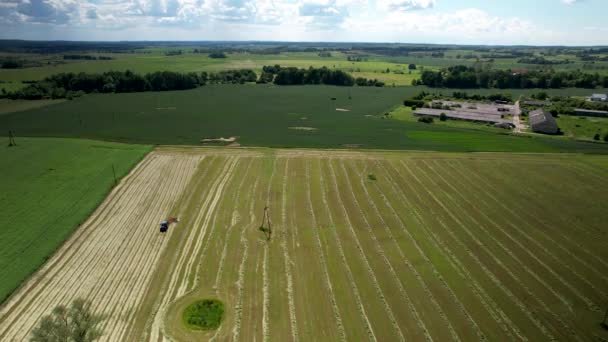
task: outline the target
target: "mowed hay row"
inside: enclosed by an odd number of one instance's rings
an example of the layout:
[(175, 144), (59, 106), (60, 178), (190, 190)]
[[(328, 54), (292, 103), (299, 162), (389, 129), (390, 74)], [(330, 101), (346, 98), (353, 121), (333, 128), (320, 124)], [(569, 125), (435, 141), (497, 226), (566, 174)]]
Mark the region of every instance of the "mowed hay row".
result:
[[(460, 154), (203, 148), (197, 149), (161, 148), (145, 159), (115, 191), (72, 239), (81, 239), (68, 244), (3, 309), (0, 324), (2, 339), (23, 339), (39, 317), (79, 293), (92, 300), (95, 310), (111, 315), (104, 323), (104, 340), (197, 341), (305, 341), (312, 340), (353, 341), (426, 340), (430, 341), (513, 340), (608, 340), (608, 333), (599, 326), (607, 300), (608, 264), (605, 258), (607, 243), (598, 238), (606, 234), (607, 213), (597, 201), (605, 201), (606, 177), (594, 174), (594, 166), (603, 157), (489, 154)], [(181, 315), (185, 306), (200, 298), (217, 298), (226, 305), (222, 325), (214, 331), (195, 331), (185, 328)], [(165, 236), (158, 235), (156, 226), (163, 208), (177, 211), (181, 221)], [(270, 238), (259, 229), (267, 206), (271, 228)], [(123, 231), (134, 220), (143, 222), (140, 229)], [(558, 184), (567, 182), (571, 196), (564, 196)], [(16, 317), (31, 317), (29, 324)]]
[(121, 338), (147, 287), (150, 283), (155, 264), (169, 237), (158, 233), (158, 223), (167, 216), (174, 202), (181, 194), (201, 156), (178, 158), (150, 153), (112, 192), (105, 201), (45, 265), (18, 291), (2, 306), (0, 322), (0, 339), (8, 341), (25, 339), (42, 316), (50, 313), (55, 306), (69, 304), (75, 297), (82, 297), (91, 301), (95, 312), (109, 317), (104, 323), (104, 335), (102, 340), (115, 340)]

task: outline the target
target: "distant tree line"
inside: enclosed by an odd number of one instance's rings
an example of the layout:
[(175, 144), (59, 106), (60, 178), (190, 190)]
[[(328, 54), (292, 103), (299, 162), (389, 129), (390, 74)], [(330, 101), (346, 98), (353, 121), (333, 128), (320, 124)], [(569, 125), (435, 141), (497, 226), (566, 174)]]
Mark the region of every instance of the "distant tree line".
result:
[(21, 68), (23, 67), (23, 63), (20, 61), (13, 59), (8, 59), (6, 60), (5, 60), (0, 63), (0, 67), (4, 69), (14, 69)]
[(292, 67), (282, 67), (278, 64), (273, 66), (264, 66), (261, 74), (258, 83), (273, 83), (279, 85), (305, 85), (318, 84), (342, 86), (376, 86), (380, 87), (385, 86), (383, 82), (376, 80), (371, 80), (359, 77), (355, 79), (353, 76), (341, 70), (333, 70), (326, 67), (316, 68), (311, 67), (307, 69)]
[(66, 60), (111, 60), (114, 58), (106, 56), (101, 56), (83, 55), (72, 54), (70, 55), (63, 55), (63, 59)]
[(496, 70), (488, 68), (478, 67), (471, 67), (460, 65), (442, 69), (438, 71), (424, 70), (419, 80), (414, 80), (413, 85), (425, 85), (431, 87), (458, 88), (498, 88), (502, 89), (511, 88), (519, 89), (536, 88), (559, 88), (570, 87), (585, 88), (608, 87), (608, 76), (601, 76), (598, 74), (585, 73), (578, 71), (561, 71), (557, 72), (551, 69), (543, 70), (531, 70), (523, 72), (514, 72), (510, 70)]
[(522, 58), (517, 61), (518, 63), (527, 64), (548, 65), (554, 65), (567, 64), (574, 63), (574, 61), (567, 60), (551, 60), (545, 59), (543, 56), (539, 57), (533, 56), (535, 57), (526, 57)]
[(73, 98), (89, 93), (120, 93), (154, 91), (187, 90), (204, 85), (208, 82), (218, 84), (255, 82), (257, 78), (256, 74), (251, 70), (231, 70), (217, 73), (182, 73), (167, 71), (148, 73), (143, 75), (127, 71), (123, 72), (115, 71), (100, 73), (61, 73), (50, 76), (40, 81), (33, 81), (22, 89), (11, 92), (2, 91), (0, 97), (13, 99), (29, 99), (33, 100), (47, 98)]
[(227, 58), (227, 55), (225, 53), (218, 51), (214, 52), (213, 52), (208, 55), (209, 58), (219, 59), (223, 58)]

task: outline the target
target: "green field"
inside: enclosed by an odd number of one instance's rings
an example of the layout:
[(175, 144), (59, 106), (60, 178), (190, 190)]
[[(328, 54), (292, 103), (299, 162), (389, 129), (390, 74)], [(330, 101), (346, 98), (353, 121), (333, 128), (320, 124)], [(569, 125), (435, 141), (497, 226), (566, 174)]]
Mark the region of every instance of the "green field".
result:
[(0, 236), (0, 303), (47, 259), (102, 201), (114, 184), (113, 166), (118, 179), (123, 176), (151, 149), (147, 146), (130, 145), (83, 140), (40, 138), (17, 138), (17, 146), (8, 148), (4, 144), (0, 149), (0, 167), (2, 174), (0, 183)]
[[(420, 87), (387, 87), (383, 88), (312, 86), (215, 85), (188, 91), (175, 92), (92, 95), (46, 107), (0, 116), (0, 131), (15, 130), (19, 136), (44, 136), (85, 138), (145, 144), (177, 144), (200, 145), (203, 138), (236, 137), (236, 142), (243, 146), (330, 148), (355, 148), (461, 151), (578, 152), (606, 152), (608, 147), (604, 144), (582, 143), (538, 137), (530, 138), (516, 137), (505, 132), (483, 131), (466, 127), (453, 127), (387, 119), (384, 114), (399, 106), (403, 99), (429, 89)], [(535, 91), (512, 91), (514, 97)], [(569, 91), (565, 89), (554, 91), (555, 95)], [(442, 90), (448, 95), (455, 90)], [(484, 95), (493, 91), (478, 91)]]
[[(604, 222), (608, 217), (605, 208), (608, 161), (607, 157), (509, 154), (365, 153), (308, 150), (278, 151), (242, 151), (161, 149), (158, 153), (188, 156), (206, 154), (180, 204), (182, 219), (165, 254), (181, 261), (176, 264), (161, 262), (156, 274), (169, 287), (147, 294), (145, 307), (168, 306), (160, 312), (165, 321), (160, 333), (180, 341), (209, 340), (320, 340), (379, 341), (412, 340), (459, 341), (516, 339), (541, 340), (600, 340), (608, 335), (599, 325), (603, 314), (608, 269)], [(182, 322), (182, 311), (197, 298), (220, 298), (225, 304), (226, 317), (218, 331), (204, 332), (188, 329)], [(159, 326), (144, 325), (156, 311), (143, 309), (129, 337), (157, 340)], [(269, 206), (273, 232), (269, 242), (259, 229), (265, 206)]]
[(556, 120), (559, 126), (566, 136), (592, 141), (595, 135), (596, 134), (600, 134), (600, 139), (603, 139), (606, 134), (608, 134), (608, 118), (592, 117), (585, 117), (565, 115), (560, 115)]

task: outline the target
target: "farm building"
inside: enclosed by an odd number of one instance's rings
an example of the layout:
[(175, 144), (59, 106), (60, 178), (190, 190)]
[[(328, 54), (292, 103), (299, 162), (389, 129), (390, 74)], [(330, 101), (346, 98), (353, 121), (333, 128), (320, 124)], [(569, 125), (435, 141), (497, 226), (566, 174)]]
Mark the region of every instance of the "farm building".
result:
[(477, 112), (458, 109), (456, 110), (448, 110), (436, 109), (422, 108), (415, 111), (413, 115), (420, 116), (428, 116), (439, 117), (443, 113), (449, 118), (463, 120), (480, 122), (499, 123), (510, 123), (513, 121), (501, 118), (501, 115), (491, 114), (485, 114)]
[(558, 127), (556, 122), (552, 115), (548, 112), (543, 109), (537, 109), (537, 110), (530, 112), (528, 120), (531, 128), (534, 132), (549, 134), (556, 134), (558, 131)]
[(608, 94), (593, 94), (589, 97), (589, 101), (596, 102), (608, 102)]
[(608, 117), (608, 111), (591, 110), (587, 109), (574, 109), (573, 115), (579, 116), (583, 116), (602, 117)]

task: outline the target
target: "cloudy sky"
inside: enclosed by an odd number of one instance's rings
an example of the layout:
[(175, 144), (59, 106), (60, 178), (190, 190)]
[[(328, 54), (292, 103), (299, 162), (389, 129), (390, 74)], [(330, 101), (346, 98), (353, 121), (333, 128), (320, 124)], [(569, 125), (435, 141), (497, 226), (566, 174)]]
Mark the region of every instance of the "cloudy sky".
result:
[(404, 42), (419, 43), (567, 45), (608, 45), (608, 0), (0, 0), (0, 38), (50, 40), (252, 40)]

